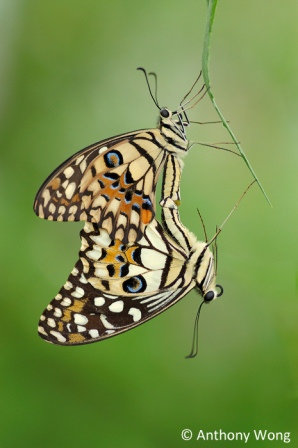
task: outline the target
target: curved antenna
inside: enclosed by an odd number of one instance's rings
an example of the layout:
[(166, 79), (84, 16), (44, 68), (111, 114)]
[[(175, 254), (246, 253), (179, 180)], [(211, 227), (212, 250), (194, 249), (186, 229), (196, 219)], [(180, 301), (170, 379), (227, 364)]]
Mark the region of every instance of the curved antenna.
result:
[(207, 244), (207, 246), (211, 246), (210, 245), (217, 237), (221, 231), (223, 227), (233, 213), (236, 209), (243, 198), (252, 185), (257, 181), (255, 180), (252, 182), (251, 182), (232, 209), (221, 225), (217, 230), (215, 234), (212, 238)]
[(156, 104), (158, 104), (157, 95), (157, 74), (155, 72), (152, 72), (148, 73), (148, 76), (150, 76), (150, 75), (154, 77), (155, 81), (155, 90), (154, 95), (156, 102)]
[(187, 357), (186, 355), (187, 360), (189, 358), (193, 358), (197, 355), (198, 351), (198, 326), (201, 309), (204, 303), (206, 303), (204, 300), (200, 305), (198, 309), (197, 314), (195, 320), (194, 326), (193, 337), (192, 346), (190, 354)]
[[(218, 269), (218, 247), (217, 240), (216, 238), (212, 244), (212, 251), (214, 255), (214, 262), (215, 270), (215, 274), (217, 277)], [(218, 230), (218, 227), (216, 224), (216, 234)]]
[(204, 222), (201, 214), (198, 208), (197, 207), (197, 211), (199, 215), (203, 229), (205, 238), (205, 241), (207, 244), (208, 240), (207, 234)]
[(144, 74), (146, 80), (150, 95), (158, 109), (160, 110), (161, 109), (159, 105), (152, 92), (151, 87), (149, 82), (147, 73), (145, 69), (141, 67), (138, 67), (137, 70), (141, 70)]

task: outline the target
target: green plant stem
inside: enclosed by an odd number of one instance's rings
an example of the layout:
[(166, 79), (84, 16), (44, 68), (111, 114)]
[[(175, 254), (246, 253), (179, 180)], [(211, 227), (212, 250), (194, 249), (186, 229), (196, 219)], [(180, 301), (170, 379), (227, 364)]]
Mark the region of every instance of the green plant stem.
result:
[(251, 165), (242, 148), (220, 110), (216, 103), (210, 84), (209, 69), (209, 53), (212, 30), (215, 14), (217, 4), (217, 0), (207, 0), (207, 13), (205, 33), (203, 46), (202, 61), (202, 68), (203, 78), (210, 98), (212, 103), (224, 126), (227, 130), (236, 146), (240, 154), (250, 171), (253, 177), (256, 181), (269, 204), (272, 205), (265, 191), (255, 173)]

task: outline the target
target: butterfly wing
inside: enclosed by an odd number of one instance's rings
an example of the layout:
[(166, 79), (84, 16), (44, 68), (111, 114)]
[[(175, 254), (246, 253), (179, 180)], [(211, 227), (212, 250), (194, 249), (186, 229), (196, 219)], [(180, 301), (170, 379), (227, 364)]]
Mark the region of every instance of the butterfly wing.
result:
[(187, 256), (175, 242), (169, 239), (157, 221), (153, 220), (146, 228), (143, 237), (139, 242), (125, 245), (119, 240), (112, 240), (106, 231), (91, 223), (87, 223), (81, 233), (82, 246), (80, 252), (80, 258), (65, 284), (46, 309), (40, 319), (38, 331), (41, 337), (50, 342), (63, 345), (74, 345), (95, 342), (122, 333), (143, 323), (170, 307), (185, 295), (194, 287), (191, 269), (188, 269)]
[(86, 148), (74, 155), (66, 161), (49, 176), (38, 192), (34, 204), (34, 211), (41, 218), (57, 221), (87, 221), (97, 223), (99, 227), (107, 230), (112, 239), (119, 239), (125, 243), (138, 240), (142, 237), (145, 226), (153, 220), (155, 213), (155, 192), (157, 181), (167, 155), (164, 149), (165, 143), (158, 129), (152, 129), (125, 134), (97, 143)]

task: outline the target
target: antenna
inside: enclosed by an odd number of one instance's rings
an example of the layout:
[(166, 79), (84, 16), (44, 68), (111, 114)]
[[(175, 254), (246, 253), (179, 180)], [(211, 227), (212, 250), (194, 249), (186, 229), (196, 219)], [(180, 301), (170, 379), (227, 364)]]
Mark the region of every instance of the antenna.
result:
[(150, 76), (150, 75), (154, 77), (155, 81), (155, 94), (154, 96), (157, 104), (158, 104), (157, 95), (157, 74), (155, 72), (152, 72), (148, 73), (148, 76)]
[(197, 207), (197, 211), (199, 215), (200, 219), (203, 229), (205, 238), (205, 241), (207, 244), (208, 240), (207, 234), (204, 222), (201, 214), (198, 208)]
[(221, 231), (223, 227), (233, 213), (236, 209), (243, 198), (252, 185), (257, 181), (255, 180), (252, 182), (251, 182), (233, 208), (221, 225), (217, 230), (215, 234), (212, 238), (208, 243), (207, 245), (210, 246), (212, 243), (217, 237)]
[(198, 351), (198, 326), (200, 314), (202, 306), (205, 302), (204, 300), (200, 305), (196, 316), (194, 326), (193, 339), (191, 351), (190, 354), (185, 358), (193, 358), (197, 355)]
[[(158, 109), (160, 110), (161, 109), (157, 101), (152, 92), (148, 77), (147, 73), (145, 69), (141, 67), (138, 67), (137, 70), (141, 70), (144, 74), (146, 80), (150, 95)], [(154, 75), (156, 76), (155, 73)]]

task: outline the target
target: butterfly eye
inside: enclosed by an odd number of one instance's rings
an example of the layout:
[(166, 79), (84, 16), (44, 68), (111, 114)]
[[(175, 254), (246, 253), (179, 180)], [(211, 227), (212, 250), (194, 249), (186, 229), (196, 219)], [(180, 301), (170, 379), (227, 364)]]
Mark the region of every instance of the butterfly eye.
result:
[(214, 291), (208, 291), (204, 296), (204, 300), (205, 302), (209, 302), (213, 300), (215, 296), (215, 295)]
[(160, 110), (160, 116), (164, 118), (169, 118), (171, 115), (170, 111), (168, 109), (164, 108)]

